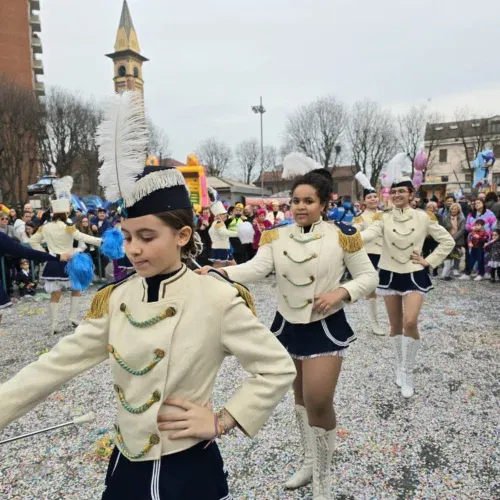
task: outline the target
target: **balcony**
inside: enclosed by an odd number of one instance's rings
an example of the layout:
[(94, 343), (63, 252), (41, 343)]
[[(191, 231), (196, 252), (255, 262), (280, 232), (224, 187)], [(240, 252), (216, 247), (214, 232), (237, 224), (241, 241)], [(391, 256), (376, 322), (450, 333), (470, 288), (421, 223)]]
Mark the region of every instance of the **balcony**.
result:
[(43, 75), (44, 73), (43, 62), (40, 60), (34, 59), (32, 63), (33, 70), (36, 75)]
[(31, 39), (31, 45), (33, 53), (38, 54), (42, 54), (43, 52), (42, 43), (40, 38), (34, 35), (33, 35)]
[(35, 93), (38, 97), (42, 97), (45, 96), (45, 87), (44, 82), (35, 82)]
[(30, 6), (31, 10), (41, 11), (40, 10), (40, 0), (30, 0)]
[(40, 16), (37, 14), (31, 14), (30, 17), (30, 24), (32, 28), (32, 31), (37, 32), (41, 32), (41, 27)]

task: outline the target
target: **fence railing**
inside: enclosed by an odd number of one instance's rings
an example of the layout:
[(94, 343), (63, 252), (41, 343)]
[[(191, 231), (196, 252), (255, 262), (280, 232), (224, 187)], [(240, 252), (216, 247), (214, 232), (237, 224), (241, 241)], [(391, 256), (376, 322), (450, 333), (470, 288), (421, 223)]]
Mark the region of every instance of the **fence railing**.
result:
[[(2, 285), (5, 292), (7, 293), (8, 284), (7, 277), (7, 269), (10, 273), (10, 268), (8, 269), (6, 264), (6, 260), (9, 259), (9, 256), (2, 256), (0, 259), (1, 275)], [(102, 257), (99, 247), (97, 250), (97, 273), (96, 275), (101, 281), (104, 277), (104, 271), (102, 267)], [(39, 263), (36, 261), (29, 261), (30, 265), (30, 269), (33, 281), (36, 282), (36, 265)], [(28, 243), (23, 245), (29, 247)]]

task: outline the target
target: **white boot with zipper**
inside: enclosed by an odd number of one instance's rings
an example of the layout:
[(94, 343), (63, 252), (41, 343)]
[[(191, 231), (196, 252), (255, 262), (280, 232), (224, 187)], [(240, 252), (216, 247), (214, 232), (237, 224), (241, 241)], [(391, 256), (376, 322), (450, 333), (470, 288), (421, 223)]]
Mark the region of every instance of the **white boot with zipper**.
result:
[(296, 416), (304, 452), (304, 457), (302, 467), (289, 478), (285, 484), (285, 488), (290, 489), (294, 489), (299, 488), (307, 484), (312, 480), (313, 470), (312, 443), (312, 432), (308, 422), (307, 412), (304, 406), (299, 405), (295, 405)]
[(335, 444), (336, 432), (335, 428), (329, 431), (316, 427), (312, 427), (313, 471), (313, 500), (331, 500), (332, 498), (330, 483), (331, 483), (331, 463)]
[(373, 335), (383, 336), (385, 335), (384, 331), (380, 325), (378, 319), (378, 307), (377, 298), (367, 298), (369, 314), (371, 321), (371, 325)]
[(404, 398), (411, 398), (414, 394), (414, 384), (413, 375), (416, 359), (420, 344), (420, 341), (407, 336), (403, 336), (402, 341), (402, 348), (403, 360), (401, 374), (401, 378), (402, 384), (401, 389), (401, 393)]
[(396, 379), (395, 382), (398, 387), (402, 387), (402, 381), (401, 376), (403, 355), (402, 346), (402, 340), (403, 336), (401, 333), (400, 335), (392, 336), (390, 338), (394, 354), (395, 363), (394, 365), (395, 371), (395, 375)]
[(70, 326), (75, 327), (77, 327), (79, 324), (78, 318), (79, 306), (81, 300), (81, 296), (72, 296), (70, 302), (70, 309), (69, 320)]
[(50, 330), (49, 333), (53, 335), (59, 333), (59, 331), (57, 327), (57, 320), (58, 312), (60, 304), (56, 302), (50, 302), (49, 305), (50, 326)]

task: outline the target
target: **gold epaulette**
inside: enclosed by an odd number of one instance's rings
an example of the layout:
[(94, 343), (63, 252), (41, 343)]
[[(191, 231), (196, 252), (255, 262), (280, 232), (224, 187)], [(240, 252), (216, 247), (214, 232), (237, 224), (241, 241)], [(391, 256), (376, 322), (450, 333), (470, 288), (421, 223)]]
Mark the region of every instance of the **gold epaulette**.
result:
[(376, 213), (373, 218), (372, 221), (378, 221), (382, 220), (382, 219), (384, 212), (382, 211), (377, 213)]
[(224, 223), (222, 222), (218, 222), (215, 226), (216, 229), (219, 229), (223, 227), (224, 225)]
[(354, 219), (353, 223), (356, 224), (360, 224), (360, 225), (364, 223), (364, 220), (362, 216), (356, 216)]
[(427, 209), (426, 213), (431, 221), (436, 221), (438, 220), (435, 214), (432, 212), (428, 210)]
[(239, 296), (243, 299), (248, 307), (255, 316), (257, 316), (254, 299), (252, 295), (248, 289), (242, 285), (238, 283), (231, 284), (235, 287), (238, 292)]
[(265, 230), (262, 234), (260, 239), (259, 246), (262, 246), (273, 242), (274, 241), (279, 239), (279, 230), (276, 228), (273, 229)]
[(95, 319), (99, 319), (103, 317), (108, 314), (109, 310), (109, 302), (111, 294), (115, 287), (115, 285), (110, 285), (100, 290), (94, 295), (90, 308), (85, 316), (84, 320)]
[(66, 228), (67, 231), (71, 234), (75, 232), (76, 230), (76, 226), (74, 225), (67, 225)]
[(359, 231), (352, 234), (347, 234), (339, 229), (338, 231), (339, 243), (343, 250), (349, 253), (353, 253), (358, 251), (362, 249), (364, 245), (363, 240)]

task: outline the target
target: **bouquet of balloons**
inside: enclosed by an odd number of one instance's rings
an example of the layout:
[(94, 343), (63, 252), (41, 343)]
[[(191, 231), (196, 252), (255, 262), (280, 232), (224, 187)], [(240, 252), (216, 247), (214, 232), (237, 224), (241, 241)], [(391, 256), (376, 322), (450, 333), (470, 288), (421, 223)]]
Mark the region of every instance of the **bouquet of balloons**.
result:
[(472, 162), (472, 167), (474, 170), (474, 175), (473, 188), (477, 189), (488, 186), (488, 178), (489, 170), (495, 163), (496, 159), (492, 150), (485, 150), (477, 154), (476, 159)]

